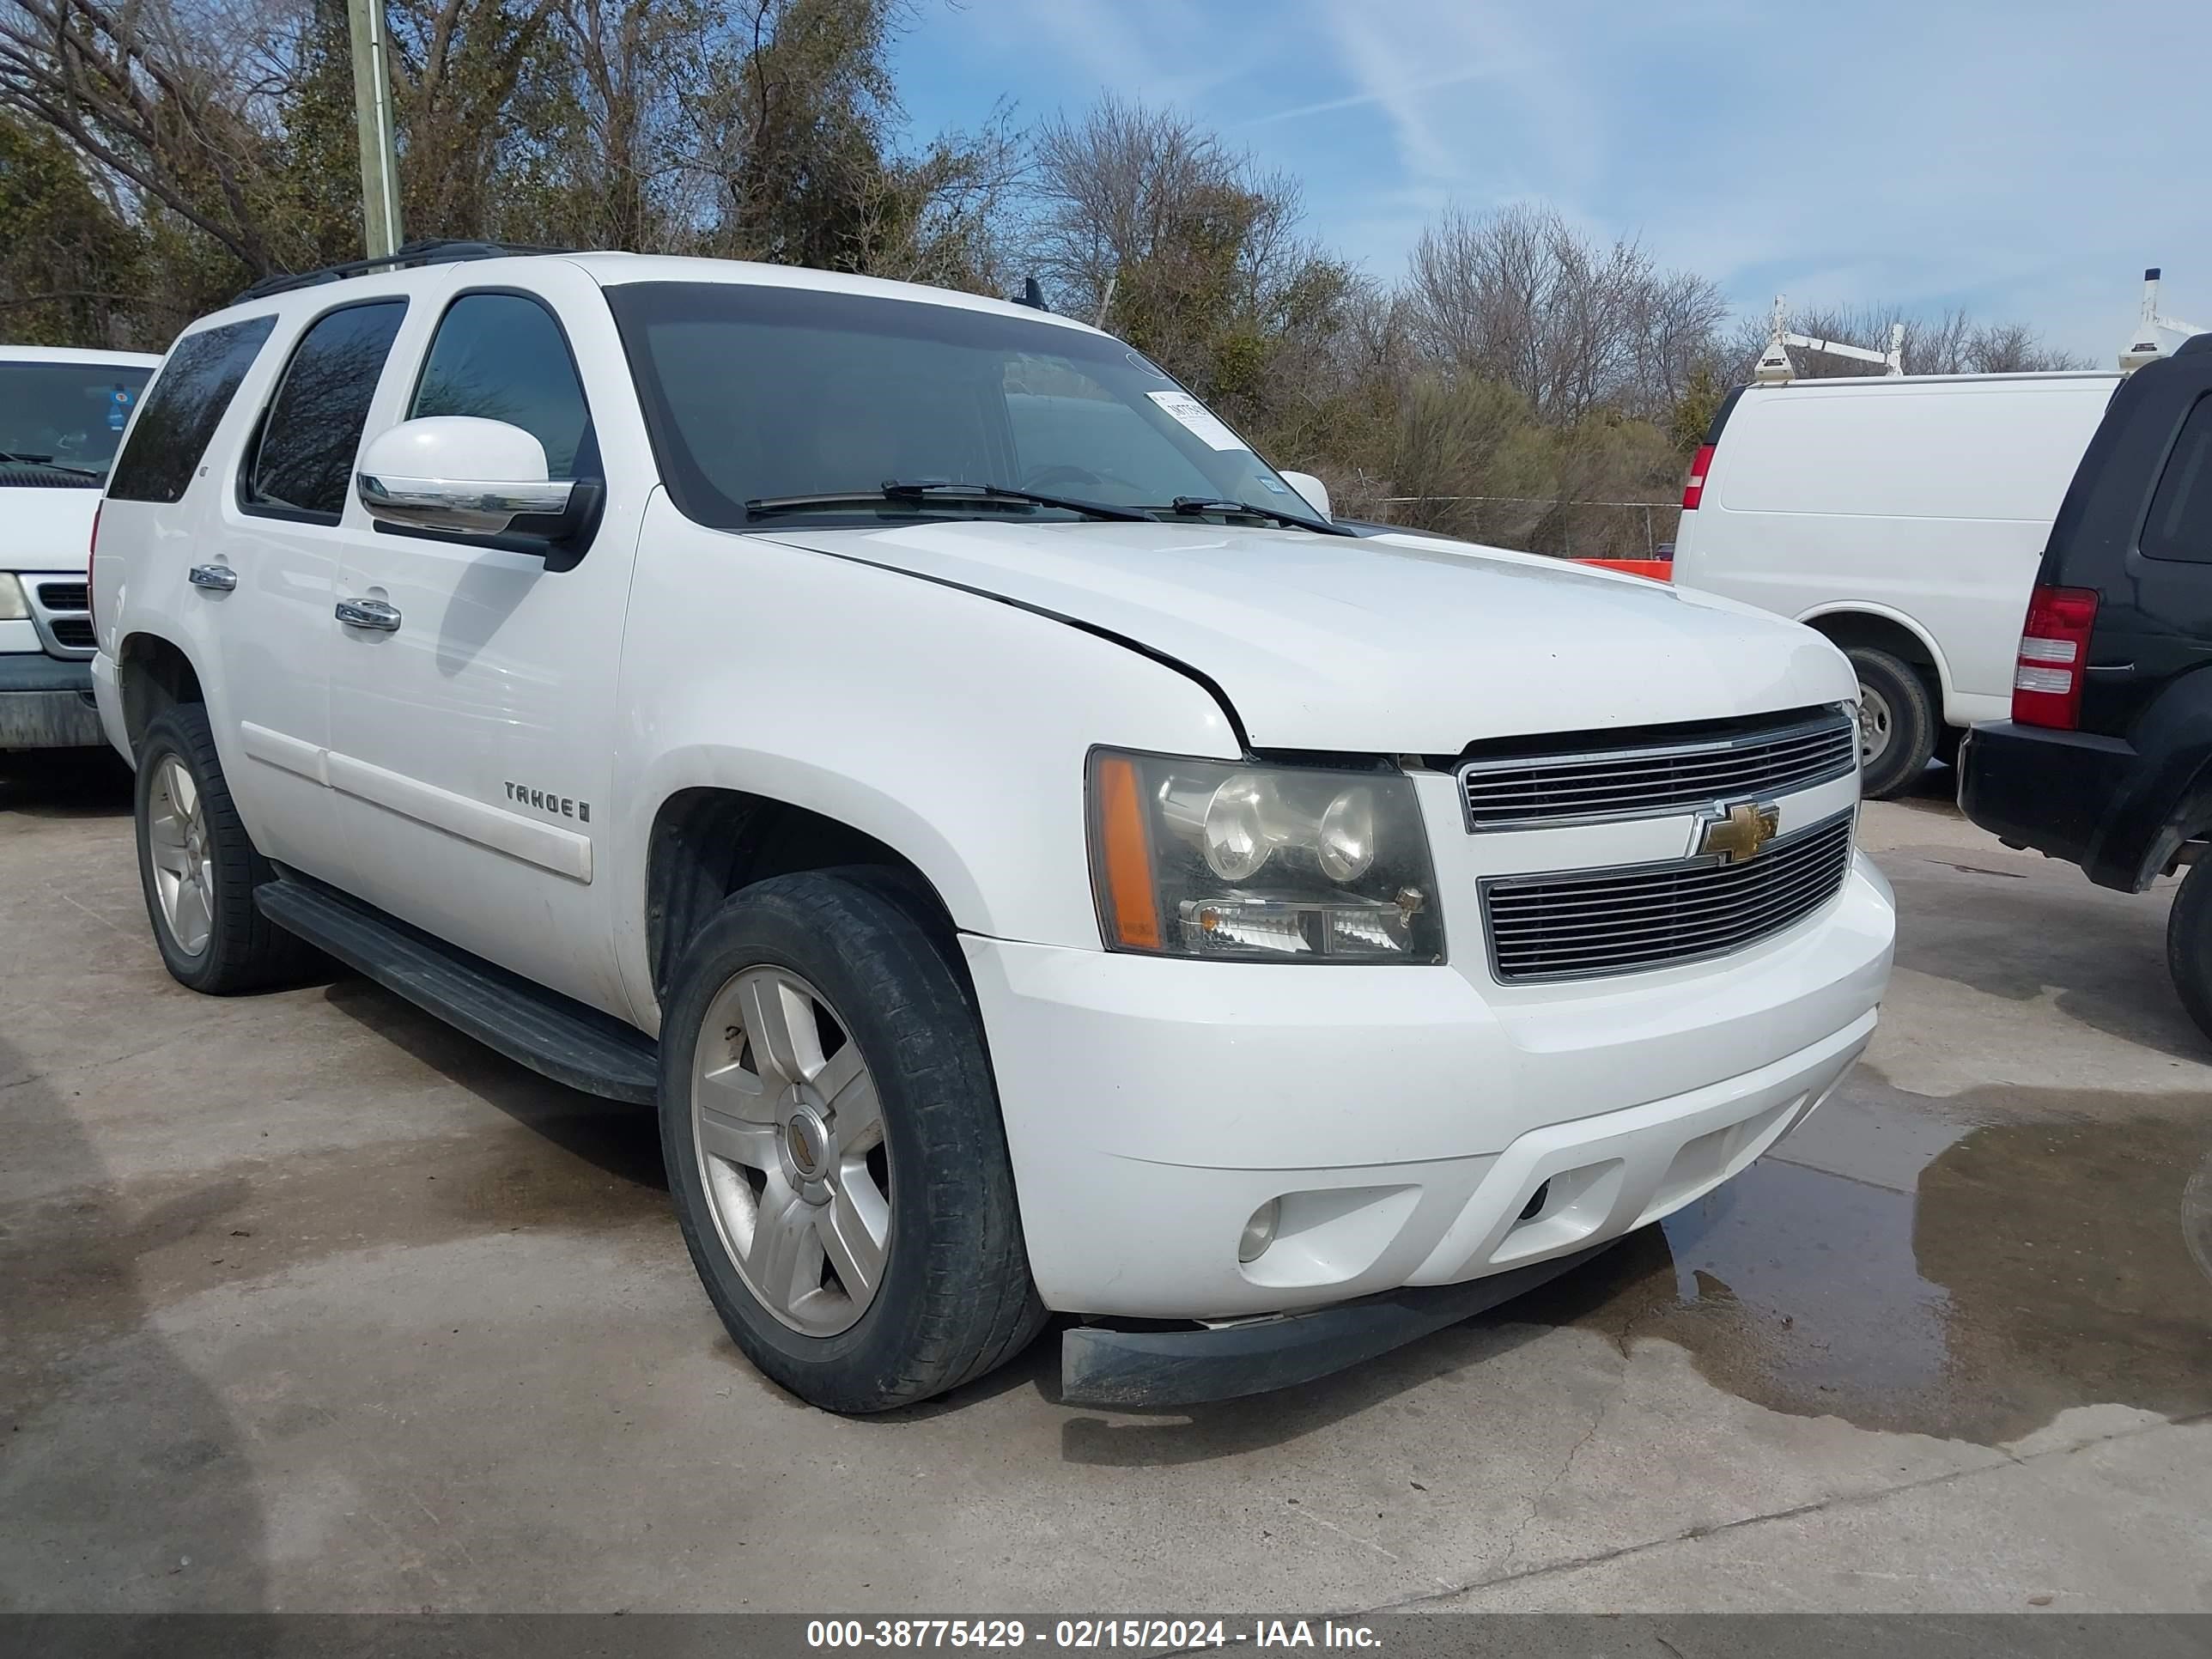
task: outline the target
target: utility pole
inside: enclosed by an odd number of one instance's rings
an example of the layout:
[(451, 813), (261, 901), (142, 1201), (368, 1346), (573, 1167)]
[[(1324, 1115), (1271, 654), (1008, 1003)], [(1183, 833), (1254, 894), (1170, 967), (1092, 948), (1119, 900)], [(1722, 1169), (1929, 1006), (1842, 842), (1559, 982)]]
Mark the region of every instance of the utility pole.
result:
[(350, 28), (367, 256), (372, 258), (387, 258), (398, 250), (401, 238), (400, 211), (396, 167), (386, 24), (383, 0), (347, 0)]

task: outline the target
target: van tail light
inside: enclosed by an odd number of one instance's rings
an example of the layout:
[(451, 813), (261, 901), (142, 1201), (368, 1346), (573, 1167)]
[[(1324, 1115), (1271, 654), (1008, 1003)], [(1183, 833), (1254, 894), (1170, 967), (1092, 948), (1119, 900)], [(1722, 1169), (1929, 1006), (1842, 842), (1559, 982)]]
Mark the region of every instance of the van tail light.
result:
[(2039, 586), (2032, 593), (2015, 666), (2012, 708), (2013, 720), (2021, 724), (2064, 730), (2077, 730), (2090, 640), (2100, 599), (2094, 590)]
[(88, 553), (86, 588), (88, 620), (95, 641), (99, 638), (94, 565), (96, 559), (98, 538), (102, 503), (96, 503), (92, 520)]
[(1708, 471), (1715, 453), (1716, 447), (1712, 442), (1699, 445), (1695, 453), (1682, 493), (1680, 507), (1684, 512), (1698, 508)]

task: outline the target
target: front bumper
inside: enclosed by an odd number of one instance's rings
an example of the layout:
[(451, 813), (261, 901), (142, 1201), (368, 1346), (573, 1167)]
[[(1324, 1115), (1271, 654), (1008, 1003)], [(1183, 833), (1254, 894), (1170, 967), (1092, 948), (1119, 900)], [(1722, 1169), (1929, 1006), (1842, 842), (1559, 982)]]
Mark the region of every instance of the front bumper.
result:
[[(1501, 988), (1456, 968), (1306, 967), (1171, 961), (975, 939), (964, 940), (991, 1045), (1033, 1273), (1047, 1305), (1063, 1311), (1131, 1319), (1221, 1319), (1318, 1307), (1412, 1286), (1453, 1285), (1583, 1252), (1686, 1204), (1754, 1159), (1819, 1103), (1869, 1039), (1890, 963), (1894, 915), (1886, 883), (1862, 857), (1836, 901), (1797, 928), (1721, 963), (1565, 987)], [(1271, 1198), (1282, 1203), (1277, 1240), (1251, 1264), (1239, 1263), (1237, 1245), (1249, 1217)]]
[(105, 733), (94, 702), (89, 664), (83, 660), (64, 660), (41, 654), (0, 653), (0, 750), (61, 748), (96, 746), (105, 742)]

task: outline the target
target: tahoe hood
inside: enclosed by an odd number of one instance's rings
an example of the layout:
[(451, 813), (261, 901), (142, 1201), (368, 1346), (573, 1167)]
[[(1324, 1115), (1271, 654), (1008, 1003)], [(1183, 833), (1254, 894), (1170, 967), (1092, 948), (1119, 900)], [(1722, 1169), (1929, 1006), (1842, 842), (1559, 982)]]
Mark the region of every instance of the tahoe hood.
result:
[(777, 541), (956, 585), (1115, 635), (1200, 673), (1219, 688), (1255, 748), (1445, 755), (1486, 738), (1705, 720), (1844, 701), (1856, 695), (1856, 679), (1843, 656), (1813, 630), (1711, 596), (1554, 560), (1410, 534), (1356, 538), (1201, 525), (1084, 522), (1034, 525), (963, 520), (864, 529), (777, 528), (763, 533)]

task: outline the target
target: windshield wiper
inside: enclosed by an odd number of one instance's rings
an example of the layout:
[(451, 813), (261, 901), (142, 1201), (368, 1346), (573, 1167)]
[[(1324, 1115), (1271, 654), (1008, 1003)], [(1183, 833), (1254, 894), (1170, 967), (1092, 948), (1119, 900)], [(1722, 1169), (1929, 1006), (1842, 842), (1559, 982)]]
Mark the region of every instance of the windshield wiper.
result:
[(57, 462), (50, 456), (38, 455), (23, 453), (0, 451), (0, 463), (34, 465), (46, 469), (91, 478), (100, 478), (105, 475), (100, 471)]
[(1194, 515), (1209, 513), (1244, 514), (1272, 520), (1284, 525), (1330, 535), (1352, 535), (1356, 533), (1340, 526), (1308, 515), (1298, 514), (1245, 501), (1193, 496), (1177, 496), (1168, 508), (1177, 514)]
[(748, 517), (879, 501), (1004, 501), (1068, 511), (1091, 518), (1111, 521), (1156, 522), (1153, 514), (1143, 510), (1014, 489), (993, 483), (939, 480), (888, 480), (877, 488), (748, 500), (745, 503)]

